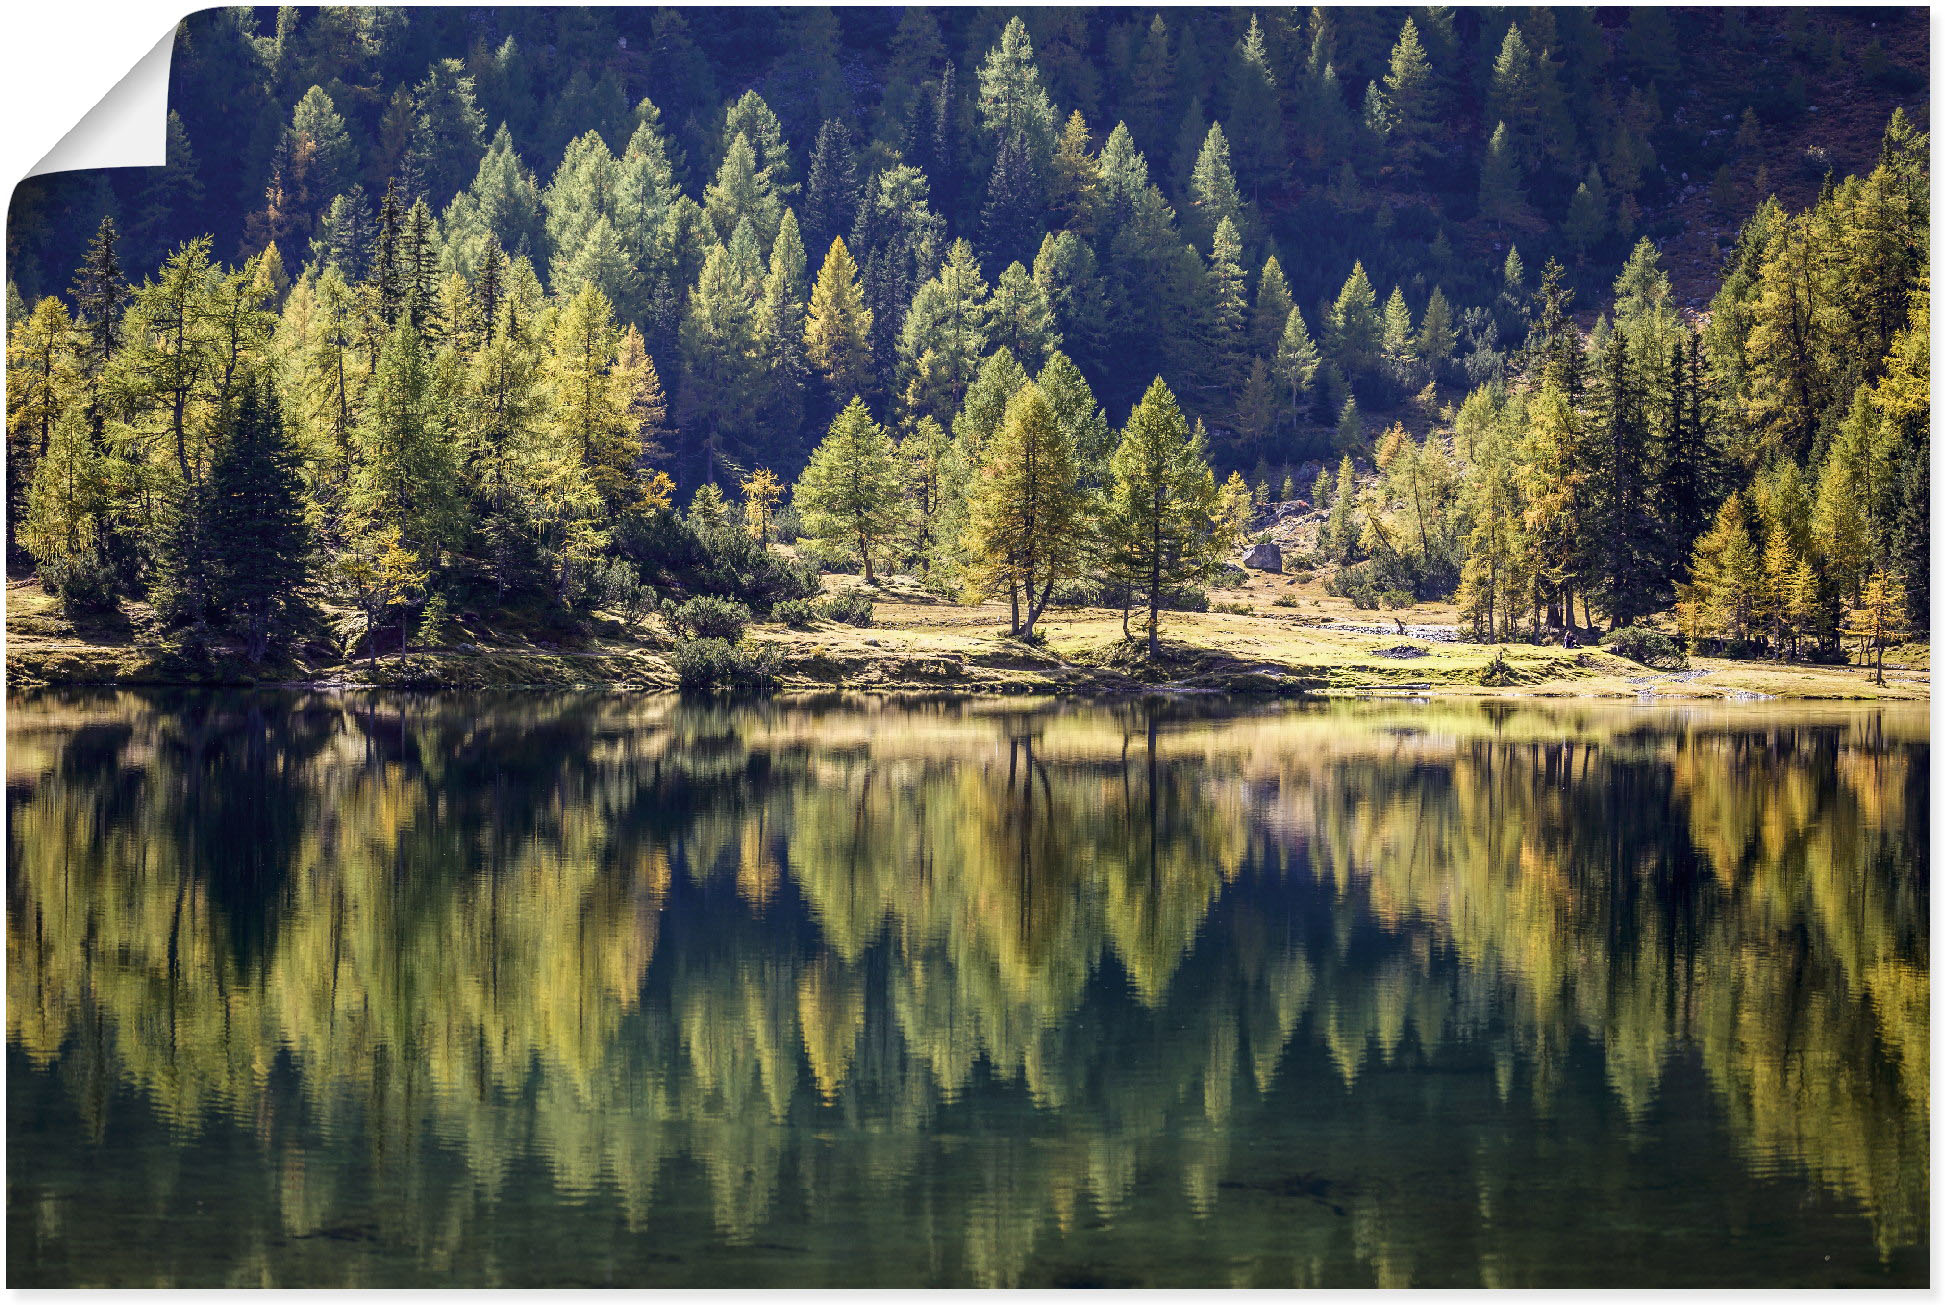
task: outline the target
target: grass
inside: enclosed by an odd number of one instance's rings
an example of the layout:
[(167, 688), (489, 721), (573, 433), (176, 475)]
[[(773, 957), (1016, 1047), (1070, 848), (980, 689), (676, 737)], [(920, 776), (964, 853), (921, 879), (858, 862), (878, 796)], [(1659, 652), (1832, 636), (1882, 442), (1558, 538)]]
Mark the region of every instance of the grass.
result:
[[(1883, 688), (1872, 683), (1868, 669), (1694, 657), (1688, 673), (1659, 672), (1595, 648), (1486, 645), (1427, 638), (1457, 620), (1450, 605), (1426, 604), (1395, 613), (1362, 610), (1324, 592), (1319, 580), (1253, 573), (1241, 587), (1215, 592), (1211, 612), (1163, 614), (1163, 657), (1151, 662), (1143, 645), (1124, 642), (1118, 609), (1054, 610), (1032, 644), (1005, 636), (1005, 606), (946, 604), (897, 578), (874, 592), (874, 626), (859, 628), (818, 619), (802, 630), (777, 623), (754, 623), (748, 638), (776, 652), (782, 688), (1021, 695), (1139, 691), (1471, 695), (1556, 698), (1927, 700), (1929, 695), (1929, 650), (1921, 643), (1891, 651)], [(34, 582), (14, 582), (7, 594), (8, 672), (13, 684), (233, 683), (255, 679), (401, 687), (588, 686), (672, 688), (677, 678), (667, 656), (671, 641), (656, 618), (634, 633), (602, 615), (582, 637), (497, 637), (473, 629), (456, 638), (456, 647), (367, 660), (319, 657), (278, 668), (252, 669), (222, 657), (198, 662), (178, 649), (142, 642), (149, 617), (133, 604), (121, 621), (78, 631)], [(831, 578), (831, 589), (855, 588), (854, 578)]]

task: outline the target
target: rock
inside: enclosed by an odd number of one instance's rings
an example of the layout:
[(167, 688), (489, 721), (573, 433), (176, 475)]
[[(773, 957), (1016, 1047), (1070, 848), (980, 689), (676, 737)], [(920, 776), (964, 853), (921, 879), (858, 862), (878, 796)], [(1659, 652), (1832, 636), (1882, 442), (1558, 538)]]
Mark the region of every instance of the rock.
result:
[(1253, 545), (1243, 557), (1244, 566), (1258, 570), (1281, 573), (1282, 569), (1282, 551), (1279, 545), (1270, 540)]

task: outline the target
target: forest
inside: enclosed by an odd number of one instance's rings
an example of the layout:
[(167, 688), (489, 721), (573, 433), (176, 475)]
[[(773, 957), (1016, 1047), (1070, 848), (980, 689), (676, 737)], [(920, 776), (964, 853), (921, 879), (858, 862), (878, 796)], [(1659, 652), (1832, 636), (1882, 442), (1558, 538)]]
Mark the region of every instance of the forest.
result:
[(869, 600), (822, 592), (827, 572), (902, 578), (946, 601), (1002, 603), (1007, 632), (1030, 642), (1050, 609), (1104, 606), (1157, 658), (1166, 612), (1192, 607), (1281, 505), (1323, 513), (1312, 564), (1359, 607), (1452, 600), (1472, 640), (1555, 640), (1626, 631), (1734, 656), (1868, 661), (1928, 626), (1928, 159), (1924, 15), (1900, 11), (1424, 9), (1295, 10), (700, 10), (216, 9), (186, 19), (177, 41), (166, 168), (38, 178), (15, 191), (8, 232), (7, 560), (79, 617), (143, 604), (150, 638), (263, 663), (320, 645), (365, 658), (448, 642), (454, 623), (665, 626), (686, 683), (762, 682), (746, 623), (869, 622)]

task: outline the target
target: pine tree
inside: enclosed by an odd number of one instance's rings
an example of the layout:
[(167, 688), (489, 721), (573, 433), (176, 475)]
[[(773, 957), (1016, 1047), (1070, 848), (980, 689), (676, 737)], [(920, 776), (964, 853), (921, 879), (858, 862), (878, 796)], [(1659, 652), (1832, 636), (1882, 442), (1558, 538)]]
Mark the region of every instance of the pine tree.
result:
[(1381, 349), (1386, 371), (1392, 383), (1400, 393), (1408, 393), (1418, 388), (1420, 371), (1417, 336), (1413, 329), (1410, 312), (1400, 287), (1395, 287), (1385, 306), (1382, 321)]
[(1416, 344), (1419, 355), (1431, 373), (1432, 378), (1435, 383), (1452, 357), (1457, 341), (1457, 334), (1450, 305), (1441, 288), (1435, 286), (1429, 298), (1419, 326)]
[(475, 171), (485, 150), (485, 117), (476, 104), (473, 79), (464, 73), (464, 66), (458, 59), (442, 59), (432, 64), (425, 79), (414, 89), (415, 114), (410, 149), (426, 195), (442, 203), (465, 184)]
[(1659, 456), (1654, 460), (1658, 473), (1654, 494), (1654, 511), (1663, 535), (1664, 573), (1672, 577), (1684, 570), (1695, 542), (1710, 521), (1719, 469), (1715, 449), (1702, 419), (1699, 334), (1687, 333), (1686, 352), (1680, 342), (1671, 348), (1667, 368), (1668, 413), (1664, 426)]
[(1698, 539), (1689, 570), (1691, 579), (1687, 587), (1678, 586), (1678, 622), (1692, 643), (1707, 641), (1737, 645), (1747, 643), (1758, 629), (1763, 583), (1761, 560), (1751, 532), (1744, 499), (1739, 493), (1730, 495), (1719, 510), (1713, 526)]
[(1347, 395), (1337, 421), (1335, 436), (1335, 445), (1338, 450), (1347, 454), (1362, 447), (1364, 442), (1364, 430), (1355, 395)]
[(1213, 517), (1213, 551), (1219, 560), (1241, 549), (1247, 541), (1249, 527), (1256, 505), (1255, 495), (1240, 472), (1233, 472), (1217, 491), (1217, 505)]
[(1010, 635), (1031, 641), (1036, 623), (1051, 600), (1056, 583), (1074, 573), (1085, 544), (1086, 524), (1074, 451), (1046, 396), (1031, 382), (1011, 396), (998, 431), (982, 453), (971, 501), (968, 529), (973, 584), (981, 593), (1007, 592), (1011, 608)]
[[(482, 276), (489, 259), (488, 245), (503, 258), (506, 251), (535, 251), (542, 245), (545, 230), (540, 188), (514, 148), (510, 134), (503, 124), (488, 147), (469, 186), (458, 193), (444, 211), (440, 222), (447, 264), (468, 277)], [(347, 269), (347, 276), (355, 276), (355, 269)]]
[(794, 460), (798, 454), (798, 437), (804, 417), (804, 390), (811, 366), (808, 356), (807, 261), (794, 212), (786, 209), (771, 253), (768, 270), (763, 281), (755, 321), (758, 350), (772, 382), (763, 406), (763, 420), (768, 429), (767, 452), (771, 461)]
[(952, 421), (952, 433), (975, 471), (982, 465), (988, 447), (997, 436), (1012, 398), (1032, 379), (1008, 348), (1002, 347), (982, 361), (972, 383), (968, 386), (962, 406)]
[(1590, 162), (1587, 176), (1577, 189), (1569, 204), (1561, 230), (1568, 243), (1583, 260), (1606, 236), (1609, 223), (1606, 190), (1597, 166)]
[(1508, 128), (1507, 147), (1522, 163), (1537, 159), (1539, 111), (1539, 82), (1535, 59), (1516, 23), (1509, 25), (1493, 65), (1487, 97), (1488, 118)]
[(612, 306), (598, 288), (584, 285), (560, 311), (552, 336), (547, 372), (553, 399), (555, 436), (611, 512), (628, 500), (643, 453), (631, 405), (634, 398), (629, 379), (615, 368), (621, 333), (614, 321)]
[(954, 241), (936, 275), (919, 287), (906, 317), (900, 351), (906, 409), (914, 415), (929, 414), (944, 419), (956, 411), (986, 349), (990, 313), (988, 291), (968, 242)]
[(760, 258), (774, 241), (785, 207), (768, 173), (759, 167), (755, 149), (747, 138), (739, 133), (730, 140), (715, 179), (704, 190), (703, 213), (717, 239), (727, 244), (739, 223), (749, 222)]
[(1050, 173), (1049, 198), (1051, 210), (1065, 230), (1086, 236), (1094, 233), (1100, 194), (1100, 176), (1098, 163), (1090, 152), (1090, 136), (1086, 121), (1078, 109), (1069, 115), (1056, 145)]
[(956, 541), (954, 518), (962, 516), (963, 506), (949, 502), (964, 493), (963, 459), (939, 422), (929, 416), (921, 418), (896, 448), (903, 478), (905, 518), (901, 543), (928, 586), (937, 581), (949, 565), (948, 555)]
[(866, 584), (875, 584), (876, 568), (901, 524), (901, 480), (893, 443), (885, 428), (873, 420), (862, 400), (853, 398), (834, 421), (825, 440), (813, 452), (793, 495), (807, 535), (835, 556), (858, 559)]
[(304, 514), (298, 461), (287, 441), (274, 392), (267, 382), (246, 386), (225, 440), (218, 447), (204, 491), (203, 524), (209, 546), (210, 606), (244, 642), (247, 659), (256, 664), (292, 636), (308, 609), (310, 535)]
[(90, 424), (99, 431), (98, 383), (121, 344), (123, 311), (134, 295), (123, 273), (119, 253), (119, 235), (112, 215), (104, 215), (89, 245), (83, 264), (77, 271), (70, 292), (74, 300), (77, 319), (83, 334), (76, 361), (89, 382)]
[(1102, 523), (1103, 549), (1108, 572), (1145, 601), (1147, 650), (1151, 659), (1160, 658), (1159, 613), (1168, 591), (1203, 578), (1216, 560), (1214, 518), (1218, 505), (1216, 486), (1204, 453), (1166, 384), (1157, 376), (1133, 411), (1111, 461), (1112, 480)]
[(78, 415), (70, 413), (55, 429), (27, 490), (24, 521), (19, 530), (20, 543), (34, 557), (44, 586), (60, 597), (67, 612), (73, 614), (114, 605), (116, 589), (103, 553), (108, 527), (109, 470), (107, 461)]

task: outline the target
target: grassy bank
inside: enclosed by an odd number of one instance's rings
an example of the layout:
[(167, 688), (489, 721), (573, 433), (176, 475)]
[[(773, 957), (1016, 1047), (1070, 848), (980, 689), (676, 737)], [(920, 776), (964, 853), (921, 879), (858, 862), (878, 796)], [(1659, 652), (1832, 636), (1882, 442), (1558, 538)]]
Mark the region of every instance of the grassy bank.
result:
[[(1448, 607), (1424, 604), (1396, 614), (1356, 610), (1312, 580), (1253, 573), (1244, 585), (1215, 593), (1215, 612), (1166, 614), (1164, 657), (1154, 664), (1122, 642), (1119, 610), (1055, 610), (1033, 645), (1005, 637), (1003, 607), (947, 604), (896, 583), (876, 591), (872, 626), (854, 627), (821, 620), (804, 629), (759, 622), (746, 638), (775, 653), (781, 688), (1027, 694), (1098, 694), (1143, 691), (1261, 693), (1412, 693), (1544, 697), (1734, 699), (1747, 697), (1922, 700), (1929, 698), (1928, 650), (1910, 645), (1887, 660), (1886, 686), (1876, 686), (1865, 668), (1699, 658), (1684, 672), (1656, 671), (1599, 649), (1477, 644), (1453, 639), (1454, 615)], [(35, 582), (11, 583), (7, 601), (7, 668), (10, 685), (307, 683), (404, 688), (575, 687), (674, 688), (673, 639), (657, 618), (634, 631), (603, 621), (591, 632), (555, 639), (466, 631), (447, 648), (347, 659), (325, 650), (276, 666), (252, 668), (220, 651), (202, 654), (146, 639), (146, 615), (134, 605), (117, 619), (76, 628)]]

